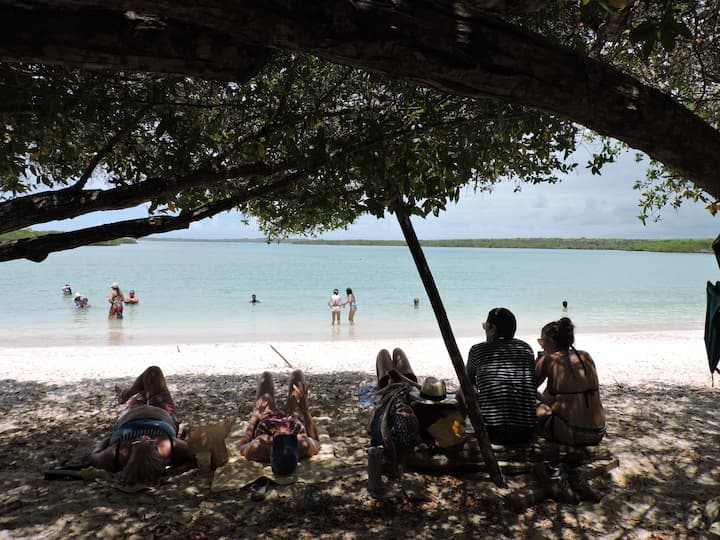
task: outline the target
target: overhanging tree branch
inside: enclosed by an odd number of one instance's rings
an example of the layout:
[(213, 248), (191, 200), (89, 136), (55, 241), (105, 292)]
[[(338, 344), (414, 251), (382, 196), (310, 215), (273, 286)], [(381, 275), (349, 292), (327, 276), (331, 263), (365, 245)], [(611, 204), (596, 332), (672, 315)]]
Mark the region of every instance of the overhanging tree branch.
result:
[(0, 233), (15, 231), (39, 223), (55, 220), (68, 219), (96, 211), (115, 210), (133, 207), (155, 198), (160, 198), (176, 194), (188, 188), (208, 186), (220, 181), (243, 177), (268, 175), (277, 172), (262, 164), (251, 164), (245, 166), (219, 171), (199, 171), (180, 177), (157, 178), (148, 180), (138, 184), (123, 186), (107, 190), (76, 190), (74, 186), (55, 191), (48, 191), (16, 198), (0, 204)]
[(203, 205), (192, 210), (186, 211), (177, 216), (160, 215), (108, 224), (64, 233), (55, 233), (29, 238), (0, 242), (0, 262), (22, 258), (37, 262), (43, 261), (50, 253), (126, 237), (138, 238), (152, 234), (157, 234), (187, 228), (194, 222), (211, 217), (221, 212), (229, 210), (256, 198), (264, 197), (288, 188), (296, 181), (304, 176), (305, 171), (297, 171), (267, 184)]
[[(218, 5), (207, 0), (192, 1), (183, 0), (135, 1), (132, 9), (157, 21), (158, 28), (143, 29), (123, 19), (126, 3), (119, 0), (49, 0), (32, 2), (32, 9), (18, 9), (14, 0), (0, 0), (0, 59), (58, 63), (80, 66), (162, 71), (222, 79), (238, 79), (249, 70), (247, 50), (256, 52), (268, 47), (314, 54), (330, 61), (409, 80), (454, 94), (521, 104), (552, 113), (618, 139), (660, 161), (714, 196), (720, 198), (720, 132), (672, 98), (609, 66), (565, 48), (544, 37), (479, 12), (478, 3), (437, 2), (389, 3), (378, 0), (319, 0), (313, 3), (255, 0)], [(483, 7), (508, 6), (511, 2), (487, 2)]]
[[(97, 211), (114, 210), (130, 208), (154, 199), (172, 196), (190, 188), (209, 187), (225, 180), (254, 177), (264, 177), (296, 171), (307, 175), (313, 170), (343, 156), (365, 152), (382, 145), (388, 141), (406, 136), (414, 136), (434, 130), (479, 121), (482, 116), (453, 118), (447, 121), (428, 124), (416, 129), (406, 126), (371, 139), (358, 141), (354, 138), (339, 142), (339, 147), (325, 156), (312, 156), (302, 162), (285, 162), (269, 165), (259, 162), (216, 171), (202, 170), (185, 175), (165, 178), (152, 178), (137, 184), (126, 185), (106, 190), (77, 190), (75, 185), (60, 190), (43, 192), (16, 198), (0, 203), (0, 233), (16, 231), (35, 224), (51, 221), (69, 219)], [(507, 116), (506, 120), (517, 120), (527, 116), (524, 112)]]

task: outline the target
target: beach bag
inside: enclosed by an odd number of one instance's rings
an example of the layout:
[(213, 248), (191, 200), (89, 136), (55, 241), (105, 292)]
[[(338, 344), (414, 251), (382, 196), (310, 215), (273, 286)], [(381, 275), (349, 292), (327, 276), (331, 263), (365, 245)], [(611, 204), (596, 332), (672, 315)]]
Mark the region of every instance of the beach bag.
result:
[(387, 386), (378, 392), (379, 403), (371, 421), (370, 432), (374, 444), (382, 444), (387, 462), (391, 464), (396, 468), (403, 454), (413, 451), (421, 441), (419, 433), (419, 422), (410, 404), (410, 395), (411, 386), (401, 383), (396, 383)]

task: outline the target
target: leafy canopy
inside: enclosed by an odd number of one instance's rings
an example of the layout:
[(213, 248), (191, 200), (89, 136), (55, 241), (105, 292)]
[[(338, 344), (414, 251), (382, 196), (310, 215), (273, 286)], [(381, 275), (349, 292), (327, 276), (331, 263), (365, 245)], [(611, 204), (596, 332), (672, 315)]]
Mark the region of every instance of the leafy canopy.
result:
[[(576, 165), (566, 160), (580, 139), (577, 127), (547, 115), (491, 102), (454, 97), (399, 82), (388, 81), (354, 69), (327, 64), (310, 57), (278, 55), (255, 77), (243, 84), (150, 75), (77, 72), (49, 66), (2, 65), (0, 88), (6, 103), (17, 103), (16, 110), (4, 114), (3, 139), (11, 142), (0, 151), (0, 179), (5, 201), (43, 189), (67, 186), (85, 187), (92, 174), (110, 190), (166, 178), (171, 189), (150, 200), (150, 212), (188, 214), (210, 203), (232, 199), (264, 186), (269, 192), (236, 205), (248, 216), (256, 216), (270, 237), (345, 227), (365, 212), (382, 218), (386, 210), (396, 211), (401, 199), (416, 215), (438, 214), (449, 201), (457, 201), (463, 185), (485, 190), (504, 178), (520, 182), (556, 182), (558, 173), (569, 171)], [(218, 172), (220, 180), (182, 189), (182, 179), (202, 171)]]

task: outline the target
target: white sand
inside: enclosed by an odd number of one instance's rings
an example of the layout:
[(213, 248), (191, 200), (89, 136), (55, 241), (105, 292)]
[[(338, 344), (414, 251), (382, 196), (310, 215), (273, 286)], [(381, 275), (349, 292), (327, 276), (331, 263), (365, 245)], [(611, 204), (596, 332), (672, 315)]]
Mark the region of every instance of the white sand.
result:
[[(398, 343), (370, 340), (347, 340), (327, 342), (301, 342), (193, 344), (98, 346), (31, 348), (0, 348), (0, 380), (7, 379), (53, 383), (75, 382), (87, 378), (97, 379), (135, 376), (149, 365), (159, 365), (170, 379), (173, 374), (255, 374), (265, 370), (280, 372), (290, 369), (271, 345), (289, 361), (293, 368), (300, 368), (310, 374), (340, 371), (356, 371), (374, 375), (374, 359), (379, 349), (401, 346), (408, 355), (418, 376), (432, 375), (442, 377), (452, 384), (457, 378), (441, 339), (417, 339)], [(589, 334), (577, 335), (577, 347), (588, 351), (595, 359), (602, 384), (627, 384), (658, 383), (709, 386), (710, 380), (702, 331)], [(461, 337), (457, 343), (464, 359), (469, 348), (476, 340)], [(537, 350), (536, 336), (518, 336)]]

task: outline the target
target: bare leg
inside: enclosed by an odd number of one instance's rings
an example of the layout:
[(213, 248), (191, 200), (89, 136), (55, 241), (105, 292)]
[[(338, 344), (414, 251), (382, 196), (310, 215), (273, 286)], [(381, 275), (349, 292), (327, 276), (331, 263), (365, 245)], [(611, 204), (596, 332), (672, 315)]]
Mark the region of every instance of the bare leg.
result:
[(378, 382), (378, 386), (380, 386), (381, 381), (384, 377), (388, 376), (389, 372), (393, 369), (393, 362), (389, 352), (385, 349), (381, 349), (378, 353), (376, 360), (376, 373)]
[(256, 394), (256, 398), (247, 429), (240, 442), (246, 443), (252, 440), (255, 433), (255, 428), (258, 421), (264, 417), (267, 413), (271, 412), (274, 406), (274, 384), (272, 374), (266, 371), (261, 376), (259, 380)]
[(170, 394), (166, 382), (163, 372), (158, 366), (151, 366), (146, 369), (133, 383), (129, 388), (123, 390), (118, 387), (116, 389), (119, 403), (124, 403), (136, 394), (141, 393), (147, 401), (151, 396), (162, 393)]
[(413, 371), (409, 361), (406, 355), (403, 350), (399, 348), (395, 348), (393, 351), (392, 363), (394, 368), (403, 375), (407, 376), (412, 375), (410, 378), (416, 378)]
[(319, 438), (316, 426), (310, 413), (307, 401), (308, 393), (308, 388), (303, 373), (298, 369), (293, 371), (290, 379), (288, 397), (286, 404), (286, 411), (290, 414), (294, 415), (300, 419), (304, 424), (307, 438), (298, 437), (301, 456), (308, 457), (317, 453), (319, 446)]

